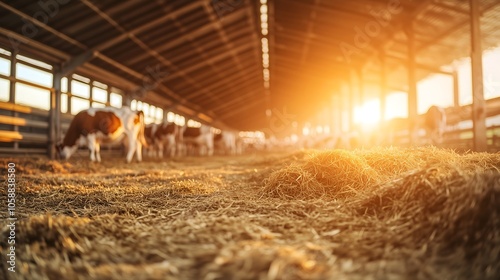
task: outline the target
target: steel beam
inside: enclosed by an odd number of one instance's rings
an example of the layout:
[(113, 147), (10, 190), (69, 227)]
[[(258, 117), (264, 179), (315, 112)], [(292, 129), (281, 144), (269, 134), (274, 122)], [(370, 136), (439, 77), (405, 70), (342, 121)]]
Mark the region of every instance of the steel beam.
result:
[(381, 81), (380, 86), (380, 123), (384, 122), (386, 113), (386, 106), (387, 84), (386, 58), (385, 54), (382, 50), (380, 56), (380, 77)]
[(7, 10), (36, 25), (43, 28), (57, 37), (78, 47), (82, 49), (87, 49), (87, 46), (86, 46), (79, 42), (60, 32), (32, 17), (10, 6), (3, 2), (0, 2), (0, 7), (1, 7)]
[(199, 1), (194, 1), (190, 4), (185, 6), (178, 10), (168, 13), (164, 16), (149, 22), (146, 24), (137, 27), (133, 29), (115, 37), (93, 48), (93, 49), (98, 51), (102, 51), (115, 45), (131, 37), (135, 37), (136, 35), (154, 27), (170, 19), (175, 18), (183, 14), (203, 5), (203, 2)]
[(61, 80), (63, 76), (55, 66), (53, 74), (53, 88), (50, 93), (50, 100), (49, 123), (49, 131), (48, 156), (52, 159), (56, 159), (56, 149), (55, 145), (62, 139), (61, 124)]
[(417, 89), (416, 66), (416, 48), (415, 43), (413, 21), (408, 24), (406, 31), (407, 36), (408, 40), (408, 68), (408, 84), (409, 88), (408, 93), (408, 107), (409, 129), (409, 144), (415, 144), (414, 134), (414, 130), (416, 126), (416, 121), (418, 116), (417, 111)]
[(471, 57), (472, 79), (472, 92), (473, 96), (472, 100), (472, 110), (473, 132), (473, 138), (474, 150), (478, 152), (483, 152), (487, 151), (486, 123), (485, 124), (486, 113), (486, 109), (483, 88), (482, 52), (481, 41), (480, 18), (480, 3), (476, 0), (469, 0), (470, 6), (471, 42)]
[(452, 77), (453, 79), (453, 86), (454, 108), (459, 108), (460, 105), (459, 100), (459, 80), (458, 73), (457, 69), (454, 69)]

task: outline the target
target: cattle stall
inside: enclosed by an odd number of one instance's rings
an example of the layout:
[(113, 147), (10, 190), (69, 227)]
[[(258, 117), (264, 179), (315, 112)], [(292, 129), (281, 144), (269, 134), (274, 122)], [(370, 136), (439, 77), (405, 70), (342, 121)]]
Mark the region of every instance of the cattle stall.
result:
[(0, 279), (500, 279), (500, 63), (500, 2), (496, 0), (357, 0), (195, 0), (119, 1), (73, 0), (0, 0), (0, 174), (1, 178)]

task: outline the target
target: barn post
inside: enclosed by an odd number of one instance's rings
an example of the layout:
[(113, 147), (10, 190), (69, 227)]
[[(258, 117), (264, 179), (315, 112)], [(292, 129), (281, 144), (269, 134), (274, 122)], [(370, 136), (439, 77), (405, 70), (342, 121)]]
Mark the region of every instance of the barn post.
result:
[(327, 110), (326, 113), (328, 117), (328, 121), (327, 124), (330, 128), (330, 134), (336, 127), (336, 121), (337, 107), (336, 96), (338, 93), (336, 92), (331, 95), (329, 105), (331, 106), (327, 106)]
[(60, 116), (61, 112), (61, 83), (62, 75), (60, 71), (59, 67), (54, 67), (53, 80), (53, 87), (50, 94), (50, 101), (49, 124), (49, 142), (48, 155), (51, 159), (55, 159), (56, 153), (55, 146), (61, 137), (61, 120)]
[(415, 143), (414, 135), (416, 127), (417, 117), (417, 91), (416, 68), (416, 51), (414, 34), (413, 25), (413, 20), (408, 25), (406, 31), (408, 42), (408, 101), (409, 138), (410, 145), (414, 145)]
[(332, 95), (331, 99), (332, 103), (332, 115), (330, 124), (330, 135), (336, 135), (341, 131), (342, 115), (341, 116), (342, 109), (343, 97), (341, 93), (341, 91), (337, 91), (336, 93)]
[(354, 73), (352, 69), (350, 72), (350, 77), (349, 82), (350, 80), (349, 89), (349, 116), (350, 114), (349, 123), (349, 130), (354, 133), (355, 127), (355, 116), (356, 98), (356, 90), (355, 88)]
[(386, 63), (386, 59), (384, 51), (382, 50), (379, 55), (380, 55), (380, 77), (381, 81), (380, 86), (380, 123), (383, 123), (385, 119), (386, 105), (387, 83)]
[(472, 92), (473, 96), (472, 101), (472, 110), (473, 132), (473, 147), (475, 151), (480, 152), (487, 151), (486, 122), (485, 124), (486, 113), (486, 109), (483, 88), (482, 56), (480, 21), (480, 3), (476, 0), (470, 0), (471, 36), (471, 51), (472, 85)]
[(364, 77), (363, 72), (364, 72), (362, 67), (359, 68), (358, 67), (356, 71), (358, 78), (359, 85), (358, 106), (363, 106), (366, 97), (365, 94)]
[(350, 107), (350, 88), (348, 84), (343, 83), (342, 92), (343, 99), (342, 116), (343, 120), (342, 125), (342, 132), (347, 134), (350, 130), (351, 132), (352, 124), (352, 119)]
[(93, 84), (94, 80), (92, 79), (90, 79), (89, 84), (89, 104), (91, 108), (94, 102), (93, 99), (94, 99), (93, 96), (94, 86)]
[(459, 100), (459, 83), (458, 72), (456, 68), (455, 68), (452, 73), (453, 85), (453, 107), (456, 109), (458, 109), (460, 105)]
[[(16, 90), (16, 76), (17, 76), (16, 72), (17, 54), (17, 50), (15, 50), (11, 52), (10, 71), (10, 76), (11, 78), (10, 83), (9, 98), (9, 102), (14, 103), (15, 103)], [(18, 142), (14, 142), (13, 146), (14, 150), (16, 150), (20, 147)], [(16, 125), (13, 126), (13, 131), (19, 131), (19, 127)], [(13, 111), (12, 114), (13, 117), (18, 117), (18, 112)]]
[(107, 101), (105, 105), (107, 106), (111, 106), (111, 94), (112, 92), (111, 87), (112, 86), (108, 85), (107, 90)]
[(67, 75), (67, 103), (67, 113), (71, 113), (72, 111), (72, 84), (73, 78), (72, 80), (72, 75)]

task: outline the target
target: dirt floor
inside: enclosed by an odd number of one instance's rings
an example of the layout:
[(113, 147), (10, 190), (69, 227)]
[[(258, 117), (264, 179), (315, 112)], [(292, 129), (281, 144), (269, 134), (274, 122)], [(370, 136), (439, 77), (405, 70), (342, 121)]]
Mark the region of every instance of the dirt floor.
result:
[[(65, 162), (36, 158), (0, 159), (1, 174), (6, 178), (8, 161), (16, 164), (17, 186), (16, 190), (15, 273), (8, 271), (9, 228), (3, 223), (0, 237), (2, 278), (9, 279), (387, 279), (500, 279), (500, 154), (457, 154), (451, 151), (429, 147), (414, 149), (378, 149), (362, 151), (304, 151), (236, 156), (193, 157), (125, 164), (124, 159), (104, 157), (101, 164), (90, 163), (86, 157), (80, 156)], [(7, 221), (7, 187), (1, 191), (2, 221)]]

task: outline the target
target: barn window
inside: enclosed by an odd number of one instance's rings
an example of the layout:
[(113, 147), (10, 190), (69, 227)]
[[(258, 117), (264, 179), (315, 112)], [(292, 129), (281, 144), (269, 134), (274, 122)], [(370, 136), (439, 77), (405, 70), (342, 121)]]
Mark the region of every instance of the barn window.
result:
[(50, 91), (48, 90), (41, 89), (37, 87), (27, 85), (20, 83), (16, 83), (15, 86), (16, 95), (15, 96), (15, 103), (33, 107), (42, 109), (49, 110), (50, 96)]
[(90, 101), (88, 100), (83, 99), (75, 97), (71, 98), (71, 114), (75, 115), (76, 114), (81, 111), (89, 108), (90, 106)]
[(157, 108), (155, 113), (155, 117), (158, 123), (162, 122), (163, 120), (163, 109), (159, 108)]
[(85, 98), (89, 98), (90, 96), (90, 86), (87, 84), (77, 81), (73, 80), (71, 83), (72, 90), (72, 94), (75, 96), (77, 96)]
[(87, 84), (90, 83), (90, 79), (76, 74), (73, 74), (72, 77), (75, 80), (77, 80)]
[(93, 86), (103, 89), (107, 89), (109, 87), (105, 84), (97, 81), (93, 81)]
[(116, 93), (112, 92), (110, 95), (110, 105), (114, 107), (121, 108), (122, 106), (122, 96)]
[(4, 58), (0, 58), (0, 74), (2, 74), (8, 76), (10, 75), (10, 62), (9, 60)]
[(91, 107), (96, 108), (102, 108), (106, 107), (106, 105), (102, 103), (94, 102), (93, 102)]
[(141, 101), (137, 101), (136, 110), (138, 111), (142, 110), (143, 106), (143, 103)]
[(6, 56), (11, 56), (11, 52), (8, 51), (4, 49), (0, 48), (0, 54), (2, 54)]
[(107, 91), (98, 87), (93, 87), (92, 95), (92, 99), (95, 101), (101, 102), (102, 103), (106, 103), (107, 101)]
[(68, 95), (63, 93), (62, 95), (61, 93), (61, 112), (63, 113), (67, 113), (68, 111)]
[(65, 77), (64, 76), (61, 80), (61, 92), (67, 92), (68, 90), (68, 79)]
[(175, 114), (172, 112), (168, 112), (167, 115), (167, 121), (170, 122), (174, 122), (175, 118)]
[(185, 119), (184, 117), (177, 114), (175, 114), (175, 116), (174, 123), (180, 126), (184, 126), (185, 124)]
[(49, 70), (52, 70), (53, 67), (51, 65), (38, 60), (33, 59), (25, 56), (19, 55), (16, 56), (17, 60), (22, 61), (35, 66)]
[(0, 78), (0, 100), (3, 101), (9, 101), (9, 98), (10, 84), (9, 80), (3, 79)]
[(40, 85), (47, 87), (52, 87), (52, 74), (48, 72), (44, 71), (25, 65), (21, 63), (17, 63), (16, 66), (16, 78), (34, 83)]
[(201, 127), (201, 123), (194, 120), (191, 120), (191, 119), (187, 121), (187, 126), (190, 127)]

